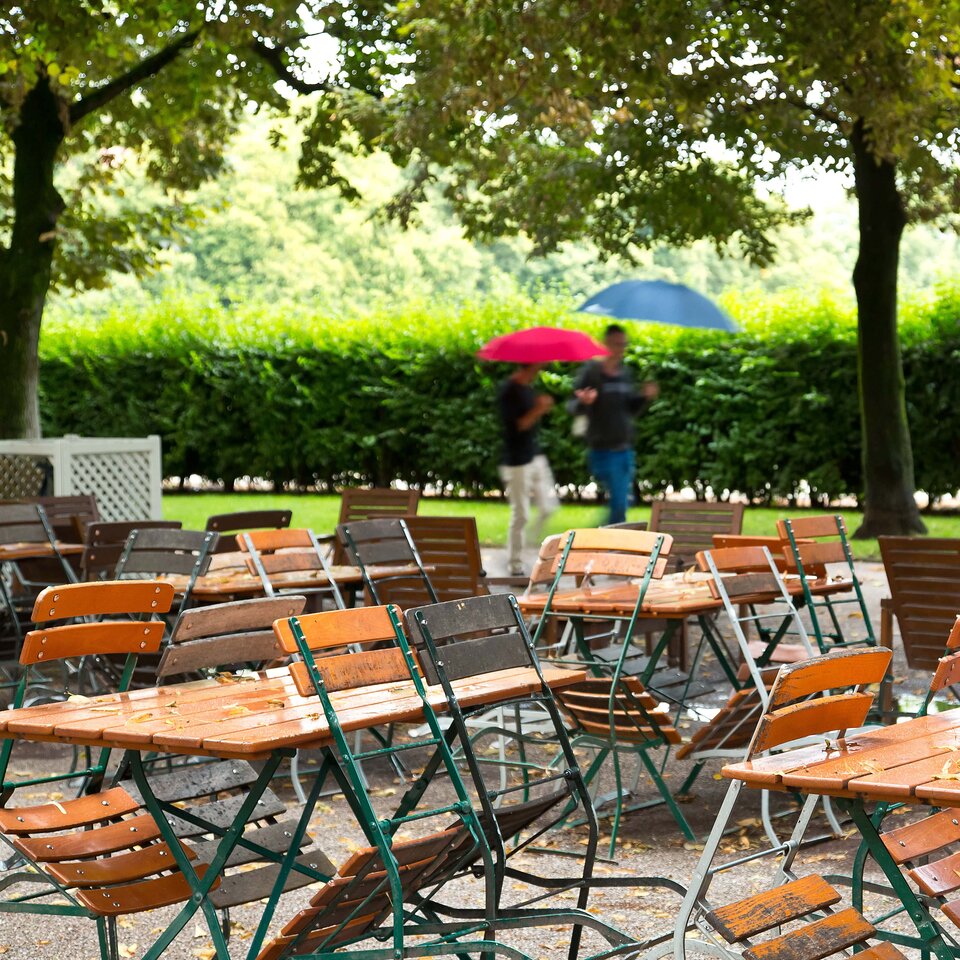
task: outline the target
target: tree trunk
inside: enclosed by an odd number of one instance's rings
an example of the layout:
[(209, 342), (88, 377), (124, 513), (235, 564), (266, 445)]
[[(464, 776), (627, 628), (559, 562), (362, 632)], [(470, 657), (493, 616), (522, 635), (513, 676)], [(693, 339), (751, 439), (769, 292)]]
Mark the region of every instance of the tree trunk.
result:
[(12, 137), (15, 149), (13, 179), (14, 221), (9, 248), (0, 252), (0, 384), (0, 438), (40, 437), (38, 393), (39, 370), (38, 351), (41, 320), (50, 280), (56, 225), (65, 205), (54, 187), (54, 169), (57, 152), (66, 132), (65, 107), (51, 92), (48, 80), (42, 77), (25, 98)]
[(863, 119), (857, 120), (851, 138), (859, 216), (859, 250), (853, 277), (858, 309), (858, 381), (861, 417), (865, 505), (863, 523), (854, 534), (855, 538), (926, 533), (914, 497), (914, 467), (905, 403), (905, 391), (897, 323), (897, 276), (900, 239), (905, 225), (905, 214), (896, 183), (896, 163), (873, 155), (866, 140)]

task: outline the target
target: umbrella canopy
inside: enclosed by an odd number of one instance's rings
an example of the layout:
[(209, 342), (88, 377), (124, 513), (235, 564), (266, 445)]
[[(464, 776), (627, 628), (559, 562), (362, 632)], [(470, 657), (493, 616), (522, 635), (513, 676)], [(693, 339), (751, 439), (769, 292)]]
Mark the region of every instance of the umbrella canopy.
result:
[(522, 364), (536, 364), (554, 362), (579, 362), (610, 353), (605, 347), (587, 334), (574, 330), (552, 327), (538, 327), (505, 334), (494, 338), (482, 347), (477, 355), (480, 359)]
[(589, 299), (579, 307), (580, 311), (608, 316), (612, 318), (654, 321), (687, 327), (718, 329), (734, 332), (736, 327), (732, 320), (709, 299), (686, 286), (659, 280), (646, 281), (632, 280), (611, 285)]

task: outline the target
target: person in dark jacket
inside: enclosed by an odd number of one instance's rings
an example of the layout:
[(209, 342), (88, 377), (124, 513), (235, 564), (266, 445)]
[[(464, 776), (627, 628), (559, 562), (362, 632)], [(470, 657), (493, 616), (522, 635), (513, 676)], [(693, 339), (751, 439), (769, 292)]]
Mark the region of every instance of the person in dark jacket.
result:
[(539, 510), (532, 536), (537, 544), (545, 521), (559, 506), (554, 480), (547, 458), (541, 453), (537, 440), (539, 421), (553, 406), (553, 398), (547, 394), (537, 393), (532, 386), (540, 372), (540, 365), (523, 365), (500, 384), (497, 399), (503, 431), (503, 447), (500, 472), (510, 507), (508, 542), (508, 567), (511, 575), (523, 575), (522, 552), (525, 528), (530, 514), (531, 499)]
[(634, 444), (634, 419), (659, 395), (659, 386), (653, 382), (644, 382), (638, 390), (630, 372), (623, 362), (628, 342), (624, 328), (616, 323), (606, 328), (603, 342), (609, 351), (608, 356), (584, 365), (579, 372), (574, 385), (574, 398), (569, 405), (573, 414), (587, 416), (586, 440), (588, 447), (588, 465), (593, 476), (607, 491), (609, 499), (609, 523), (625, 522), (627, 509), (634, 482), (635, 463)]

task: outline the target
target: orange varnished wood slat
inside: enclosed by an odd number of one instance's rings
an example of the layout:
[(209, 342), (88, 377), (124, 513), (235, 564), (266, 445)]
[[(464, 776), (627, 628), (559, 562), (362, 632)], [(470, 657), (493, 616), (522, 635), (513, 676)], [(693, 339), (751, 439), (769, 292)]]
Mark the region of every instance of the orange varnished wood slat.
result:
[(956, 853), (941, 859), (919, 866), (909, 871), (909, 875), (918, 886), (921, 892), (929, 896), (943, 897), (960, 889), (960, 853)]
[(758, 934), (839, 902), (841, 895), (821, 876), (813, 875), (798, 879), (712, 911), (707, 916), (707, 921), (730, 943), (736, 943), (753, 937)]
[[(48, 864), (44, 869), (68, 887), (104, 886), (132, 882), (176, 868), (175, 861), (166, 843), (157, 843), (131, 852), (91, 861), (82, 861)], [(195, 860), (198, 855), (186, 845), (180, 845), (188, 859)]]
[[(790, 524), (795, 538), (839, 537), (838, 522), (835, 515), (820, 515), (794, 518), (790, 518)], [(784, 541), (788, 540), (787, 523), (783, 519), (777, 522), (777, 530), (779, 538)]]
[[(354, 689), (369, 684), (379, 684), (399, 682), (409, 677), (405, 656), (399, 648), (393, 647), (386, 649), (336, 655), (317, 660), (316, 666), (326, 689), (332, 692), (347, 689)], [(300, 694), (306, 697), (316, 692), (306, 663), (296, 662), (290, 666), (292, 676)]]
[(117, 621), (71, 624), (32, 630), (24, 638), (20, 659), (21, 664), (30, 664), (54, 661), (63, 658), (113, 654), (118, 655), (133, 653), (139, 655), (155, 653), (159, 650), (165, 627), (163, 620), (149, 622)]
[(880, 836), (886, 848), (896, 862), (900, 864), (926, 856), (946, 845), (960, 840), (960, 813), (955, 810), (948, 810), (925, 816), (919, 820), (895, 829), (886, 831)]
[[(395, 639), (395, 632), (389, 614), (389, 606), (372, 606), (339, 611), (334, 611), (300, 616), (297, 621), (310, 650), (320, 650), (352, 644), (362, 644)], [(297, 647), (289, 620), (279, 620), (274, 623), (274, 631), (286, 652), (295, 654)]]
[(35, 862), (48, 862), (89, 858), (129, 849), (156, 841), (160, 836), (159, 827), (150, 815), (142, 814), (135, 817), (91, 829), (43, 837), (11, 838), (13, 846)]
[(869, 694), (857, 693), (848, 693), (840, 695), (831, 695), (781, 708), (773, 713), (765, 715), (759, 724), (753, 748), (758, 753), (781, 745), (816, 735), (856, 728), (863, 724), (874, 699)]
[(67, 584), (45, 588), (37, 597), (31, 619), (39, 623), (57, 619), (111, 614), (160, 613), (168, 612), (172, 603), (174, 594), (170, 584), (157, 580), (130, 580), (126, 581), (100, 581), (88, 583)]
[(42, 804), (30, 807), (15, 807), (0, 810), (0, 830), (9, 835), (24, 835), (73, 829), (88, 826), (98, 822), (132, 813), (141, 805), (120, 786), (90, 796), (85, 796), (57, 803)]
[(841, 688), (879, 683), (883, 679), (892, 657), (892, 652), (885, 649), (839, 651), (828, 657), (821, 657), (789, 668), (784, 671), (771, 694), (769, 709), (773, 710), (813, 694)]
[(804, 924), (776, 938), (752, 946), (743, 951), (742, 956), (748, 960), (821, 960), (867, 939), (875, 933), (875, 928), (853, 908), (847, 908), (822, 919)]
[[(186, 877), (180, 872), (161, 877), (103, 889), (96, 888), (76, 891), (77, 899), (94, 912), (104, 916), (117, 916), (140, 912), (187, 901), (193, 893)], [(208, 868), (208, 864), (200, 864), (195, 869), (198, 876), (202, 879)], [(219, 877), (212, 888), (219, 886)]]

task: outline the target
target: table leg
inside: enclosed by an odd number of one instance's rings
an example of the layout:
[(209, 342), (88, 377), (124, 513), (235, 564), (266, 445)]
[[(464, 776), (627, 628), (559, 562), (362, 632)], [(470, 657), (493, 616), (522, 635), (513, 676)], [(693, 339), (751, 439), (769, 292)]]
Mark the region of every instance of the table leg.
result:
[(167, 948), (198, 910), (202, 910), (206, 919), (218, 960), (230, 960), (230, 954), (214, 909), (207, 897), (242, 835), (247, 822), (271, 780), (286, 752), (277, 750), (268, 760), (237, 813), (233, 824), (226, 830), (217, 847), (217, 851), (203, 877), (199, 877), (191, 862), (184, 853), (166, 814), (167, 809), (174, 816), (182, 812), (172, 805), (160, 801), (154, 794), (143, 766), (142, 757), (138, 751), (130, 751), (131, 772), (143, 798), (144, 805), (159, 827), (162, 838), (168, 845), (179, 868), (194, 892), (164, 932), (144, 955), (142, 960), (159, 960)]
[(837, 805), (850, 815), (871, 855), (886, 877), (894, 891), (914, 923), (923, 942), (923, 951), (930, 951), (940, 960), (953, 960), (953, 952), (944, 941), (936, 925), (913, 891), (887, 850), (872, 819), (867, 813), (861, 800), (846, 798), (836, 798)]

